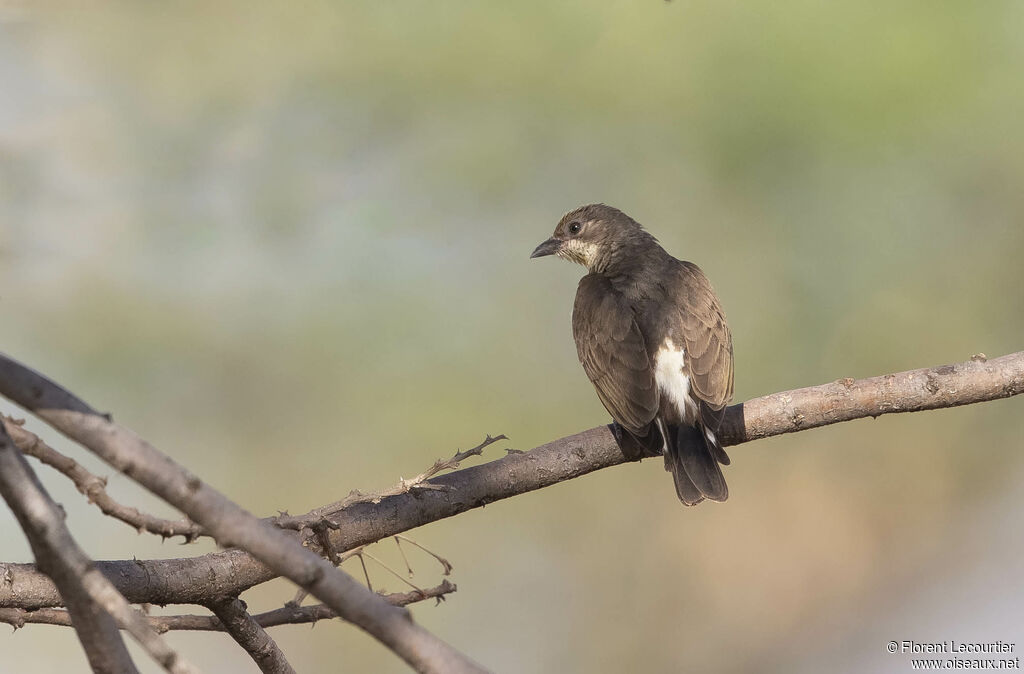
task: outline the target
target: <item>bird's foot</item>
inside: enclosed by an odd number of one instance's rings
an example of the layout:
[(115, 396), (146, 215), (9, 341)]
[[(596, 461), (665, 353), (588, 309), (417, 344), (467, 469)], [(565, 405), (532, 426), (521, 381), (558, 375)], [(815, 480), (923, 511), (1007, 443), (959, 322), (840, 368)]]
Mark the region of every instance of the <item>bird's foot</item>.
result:
[(629, 461), (638, 461), (643, 458), (644, 454), (643, 449), (632, 435), (628, 432), (617, 422), (613, 421), (609, 426), (613, 436), (624, 457)]

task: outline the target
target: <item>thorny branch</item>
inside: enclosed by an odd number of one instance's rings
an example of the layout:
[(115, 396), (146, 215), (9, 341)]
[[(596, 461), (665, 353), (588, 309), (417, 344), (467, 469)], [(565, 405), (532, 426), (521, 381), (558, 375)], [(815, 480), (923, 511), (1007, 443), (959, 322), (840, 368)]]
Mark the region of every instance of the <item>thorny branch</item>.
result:
[(428, 469), (410, 480), (402, 479), (393, 487), (376, 492), (365, 493), (354, 490), (344, 499), (313, 510), (301, 516), (292, 516), (284, 512), (273, 521), (281, 528), (299, 530), (325, 525), (331, 529), (337, 528), (329, 519), (331, 515), (359, 503), (367, 503), (378, 504), (386, 497), (409, 493), (416, 489), (442, 491), (450, 491), (449, 487), (428, 482), (432, 478), (443, 471), (457, 469), (461, 462), (473, 456), (480, 456), (486, 447), (503, 440), (507, 440), (506, 436), (502, 434), (494, 437), (487, 435), (479, 445), (464, 451), (458, 451), (451, 459), (439, 459)]
[[(289, 533), (253, 516), (130, 430), (117, 424), (106, 414), (101, 414), (75, 395), (44, 376), (0, 353), (0, 393), (95, 453), (107, 462), (202, 525), (223, 546), (243, 549), (278, 574), (285, 576), (327, 604), (343, 618), (364, 629), (419, 672), (480, 672), (485, 670), (462, 653), (415, 623), (404, 609), (391, 606), (326, 560), (303, 546)], [(238, 596), (235, 591), (218, 595)]]
[(215, 615), (217, 619), (232, 637), (250, 656), (264, 674), (295, 674), (295, 672), (274, 640), (268, 635), (264, 629), (248, 612), (245, 603), (237, 597), (226, 597), (212, 602), (208, 607)]
[[(318, 550), (336, 566), (352, 556), (359, 556), (368, 589), (372, 587), (366, 567), (365, 557), (381, 562), (363, 550), (364, 546), (349, 551), (342, 556), (331, 542), (330, 531), (338, 528), (337, 524), (330, 519), (331, 515), (359, 503), (379, 504), (386, 497), (409, 493), (417, 489), (448, 491), (448, 487), (432, 484), (427, 481), (444, 470), (456, 470), (461, 462), (473, 456), (480, 456), (485, 448), (507, 438), (504, 434), (493, 437), (488, 434), (479, 445), (464, 451), (458, 451), (449, 459), (440, 459), (420, 475), (408, 480), (402, 478), (395, 486), (379, 491), (366, 493), (354, 490), (344, 499), (313, 510), (303, 516), (292, 516), (285, 512), (270, 521), (284, 529), (311, 532), (315, 538), (315, 546), (307, 538), (307, 545)], [(445, 575), (451, 572), (451, 565), (444, 559), (410, 539), (402, 538), (436, 558), (445, 568)], [(305, 591), (300, 588), (295, 604), (305, 596)], [(396, 542), (401, 552), (401, 540), (396, 536)], [(386, 565), (381, 564), (384, 568), (393, 573)]]
[(137, 671), (125, 647), (117, 627), (127, 630), (152, 657), (171, 674), (191, 674), (197, 671), (174, 651), (112, 585), (110, 581), (93, 567), (92, 562), (72, 537), (64, 522), (63, 512), (41, 485), (24, 457), (16, 451), (10, 438), (0, 424), (0, 491), (14, 513), (28, 538), (38, 564), (53, 580), (67, 599), (70, 617), (93, 670), (99, 672), (128, 673)]
[[(0, 416), (0, 420), (17, 446), (25, 455), (34, 457), (68, 477), (82, 494), (105, 514), (125, 523), (139, 531), (145, 531), (166, 538), (182, 536), (187, 543), (208, 535), (201, 526), (186, 518), (176, 521), (156, 517), (119, 503), (106, 492), (107, 480), (92, 473), (76, 461), (53, 448), (36, 435), (25, 429), (23, 420)], [(385, 497), (409, 492), (415, 489), (444, 489), (426, 482), (444, 470), (456, 470), (463, 461), (473, 456), (479, 456), (488, 445), (507, 439), (505, 435), (492, 436), (488, 435), (482, 443), (468, 450), (458, 452), (450, 459), (439, 459), (427, 470), (412, 479), (401, 479), (396, 485), (379, 491), (369, 492), (352, 491), (346, 498), (321, 507), (301, 516), (294, 516), (284, 513), (269, 520), (282, 528), (298, 530), (306, 528), (316, 531), (320, 528), (334, 528), (328, 518), (332, 514), (356, 503), (367, 502), (378, 503)]]
[[(336, 613), (322, 603), (308, 606), (286, 606), (281, 608), (253, 615), (253, 620), (264, 629), (282, 625), (315, 623), (321, 620), (336, 618)], [(0, 608), (0, 623), (11, 624), (16, 630), (28, 624), (71, 626), (71, 620), (66, 610), (55, 608), (42, 608), (34, 610), (26, 610), (18, 608)], [(196, 631), (226, 631), (220, 621), (215, 616), (187, 615), (149, 616), (148, 621), (158, 633), (181, 630)], [(444, 600), (446, 595), (457, 591), (457, 586), (445, 579), (436, 587), (402, 593), (394, 593), (382, 595), (385, 601), (396, 606), (405, 606), (429, 599), (434, 599), (439, 602)]]
[[(281, 515), (277, 521), (301, 530), (297, 534), (305, 545), (318, 548), (318, 538), (326, 538), (327, 552), (350, 551), (433, 521), (450, 517), (497, 500), (521, 494), (626, 462), (607, 426), (601, 426), (522, 452), (515, 452), (491, 462), (427, 478), (412, 487), (400, 485), (374, 496), (356, 495), (300, 516)], [(966, 362), (857, 380), (844, 379), (828, 384), (772, 394), (729, 407), (719, 436), (725, 446), (850, 420), (892, 413), (931, 410), (1006, 398), (1024, 392), (1024, 351), (993, 359), (979, 355)], [(277, 576), (274, 572), (242, 550), (226, 550), (192, 558), (163, 560), (96, 562), (96, 566), (134, 603), (207, 603), (213, 596), (234, 595)], [(54, 585), (32, 565), (0, 564), (0, 607), (28, 610), (63, 605)]]
[(25, 455), (34, 457), (68, 477), (89, 502), (95, 504), (104, 514), (121, 521), (140, 531), (145, 531), (164, 537), (183, 536), (187, 542), (193, 541), (203, 533), (201, 527), (187, 519), (172, 521), (156, 517), (119, 503), (106, 492), (107, 480), (92, 473), (76, 461), (52, 448), (36, 435), (23, 428), (23, 421), (7, 417), (0, 417), (1, 422), (16, 445)]
[[(367, 587), (373, 589), (366, 563), (366, 559), (368, 558), (409, 586), (416, 592), (422, 593), (426, 591), (414, 584), (383, 562), (366, 551), (367, 544), (338, 555), (333, 553), (331, 559), (337, 566), (355, 556), (359, 559)], [(402, 540), (418, 548), (435, 559), (442, 567), (443, 575), (448, 576), (454, 568), (448, 560), (411, 539), (397, 534), (394, 539), (405, 564), (409, 577), (413, 577), (413, 570), (401, 547)], [(288, 602), (289, 606), (298, 607), (309, 593), (300, 588), (295, 597)]]
[[(729, 407), (719, 436), (725, 445), (735, 445), (755, 439), (815, 428), (833, 423), (891, 413), (930, 410), (1005, 398), (1024, 392), (1024, 351), (997, 358), (976, 357), (965, 362), (857, 380), (845, 379), (823, 385), (766, 395)], [(423, 490), (383, 497), (379, 503), (355, 503), (330, 516), (337, 528), (329, 532), (332, 546), (339, 551), (347, 551), (492, 502), (535, 490), (626, 462), (607, 426), (599, 426), (531, 449), (430, 479), (431, 484), (444, 485), (448, 490)], [(203, 604), (218, 593), (236, 594), (274, 578), (276, 574), (242, 551), (229, 550), (183, 559), (96, 562), (98, 566), (132, 602), (163, 604), (188, 603)], [(0, 573), (0, 607), (36, 608), (62, 605), (54, 586), (31, 565), (9, 564)], [(315, 537), (307, 532), (302, 539), (309, 545), (316, 545)]]

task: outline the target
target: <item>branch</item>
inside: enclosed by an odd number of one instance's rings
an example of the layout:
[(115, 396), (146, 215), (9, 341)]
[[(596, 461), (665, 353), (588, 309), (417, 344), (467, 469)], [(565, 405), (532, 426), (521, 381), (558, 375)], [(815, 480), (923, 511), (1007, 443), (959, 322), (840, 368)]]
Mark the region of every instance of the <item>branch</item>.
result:
[(146, 531), (167, 538), (182, 535), (186, 542), (192, 542), (203, 533), (201, 528), (190, 520), (172, 521), (156, 517), (119, 503), (106, 492), (106, 480), (90, 472), (73, 459), (52, 448), (36, 435), (24, 429), (22, 423), (9, 417), (0, 417), (0, 421), (16, 445), (25, 455), (34, 457), (68, 477), (83, 495), (106, 515), (130, 525), (138, 531)]
[[(845, 380), (814, 387), (772, 394), (729, 407), (719, 437), (725, 446), (870, 416), (943, 408), (1005, 398), (1024, 392), (1024, 351), (993, 359), (978, 357), (962, 363), (859, 380)], [(421, 490), (385, 497), (378, 503), (358, 503), (330, 517), (338, 528), (329, 532), (331, 543), (336, 550), (349, 550), (499, 500), (535, 490), (626, 462), (607, 426), (600, 426), (535, 448), (431, 479), (429, 483), (446, 487), (442, 490)], [(98, 562), (98, 566), (133, 603), (204, 603), (218, 592), (234, 594), (273, 578), (275, 574), (242, 551), (230, 550), (187, 559)], [(0, 580), (0, 606), (28, 609), (62, 604), (51, 583), (30, 565), (8, 565)]]
[[(160, 518), (119, 503), (106, 492), (107, 480), (94, 474), (73, 459), (63, 454), (23, 427), (24, 421), (0, 415), (0, 422), (21, 452), (37, 459), (61, 473), (73, 482), (79, 492), (106, 515), (123, 522), (140, 532), (147, 532), (158, 535), (165, 539), (182, 535), (185, 544), (193, 542), (201, 536), (210, 536), (200, 526), (186, 518), (176, 521)], [(279, 527), (296, 530), (329, 526), (327, 516), (358, 502), (378, 502), (386, 496), (404, 493), (420, 488), (429, 489), (439, 487), (424, 483), (442, 471), (457, 469), (462, 461), (470, 457), (481, 455), (485, 447), (508, 438), (502, 434), (492, 438), (489, 434), (482, 443), (468, 450), (458, 452), (450, 459), (436, 461), (430, 468), (412, 479), (401, 479), (397, 485), (380, 491), (365, 493), (355, 490), (343, 499), (314, 510), (300, 517), (293, 516), (283, 513), (277, 517), (267, 519)]]
[[(21, 452), (36, 459), (60, 472), (73, 482), (79, 492), (106, 515), (123, 522), (140, 532), (145, 531), (160, 536), (164, 539), (182, 535), (185, 544), (193, 542), (201, 536), (209, 536), (200, 526), (186, 518), (176, 521), (156, 517), (119, 503), (106, 492), (107, 480), (94, 474), (73, 459), (63, 454), (23, 427), (24, 421), (0, 415), (0, 422)], [(507, 438), (504, 434), (492, 438), (489, 434), (482, 443), (468, 450), (458, 451), (452, 458), (438, 460), (424, 472), (411, 479), (400, 479), (398, 484), (383, 490), (366, 493), (355, 490), (343, 499), (316, 509), (302, 516), (281, 515), (269, 520), (281, 528), (298, 530), (323, 524), (328, 516), (351, 505), (361, 502), (378, 502), (384, 497), (408, 492), (418, 488), (429, 489), (438, 487), (425, 483), (440, 472), (457, 469), (462, 461), (482, 454), (484, 448)]]
[(104, 576), (92, 569), (81, 578), (88, 592), (99, 601), (115, 620), (120, 628), (129, 632), (148, 654), (168, 672), (172, 674), (198, 674), (198, 670), (174, 651), (160, 635), (150, 625), (141, 611), (132, 607)]
[(0, 393), (41, 418), (68, 437), (85, 446), (111, 465), (182, 511), (212, 535), (222, 547), (241, 547), (279, 574), (288, 578), (334, 609), (343, 618), (359, 626), (380, 641), (419, 672), (479, 672), (483, 669), (463, 654), (412, 621), (407, 611), (390, 605), (314, 552), (304, 547), (291, 535), (252, 515), (159, 451), (133, 432), (113, 422), (109, 415), (100, 414), (82, 400), (44, 376), (0, 353)]
[(113, 587), (108, 579), (98, 572), (72, 537), (65, 524), (63, 512), (42, 487), (31, 468), (0, 424), (0, 490), (18, 519), (29, 540), (38, 564), (54, 581), (67, 601), (70, 615), (94, 672), (137, 672), (124, 645), (118, 627), (126, 628), (139, 642), (166, 670), (175, 674), (189, 674), (198, 671), (177, 655)]
[[(506, 436), (502, 434), (495, 437), (489, 435), (478, 445), (468, 450), (458, 452), (449, 460), (440, 459), (424, 472), (409, 480), (401, 479), (397, 485), (377, 492), (364, 493), (354, 490), (344, 499), (313, 510), (301, 516), (292, 516), (284, 513), (272, 520), (278, 527), (300, 531), (304, 528), (314, 528), (328, 521), (331, 515), (358, 503), (378, 503), (386, 497), (409, 493), (415, 489), (431, 489), (439, 491), (448, 491), (446, 487), (430, 483), (429, 479), (444, 471), (457, 469), (462, 461), (473, 456), (480, 456), (485, 448), (502, 440), (507, 440)], [(332, 523), (329, 528), (335, 528)]]
[[(264, 629), (282, 625), (315, 623), (321, 620), (337, 618), (337, 614), (322, 603), (308, 606), (289, 606), (254, 615), (252, 619)], [(27, 624), (40, 624), (70, 627), (72, 623), (67, 610), (52, 608), (42, 608), (29, 611), (18, 608), (0, 608), (0, 623), (11, 624), (16, 630)], [(185, 615), (170, 616), (151, 616), (147, 618), (153, 628), (160, 633), (171, 631), (204, 631), (221, 632), (225, 631), (224, 625), (215, 616)], [(433, 598), (442, 602), (446, 595), (457, 591), (457, 586), (445, 580), (436, 587), (415, 591), (382, 595), (384, 600), (395, 606), (403, 606)]]
[(725, 445), (733, 445), (754, 440), (868, 417), (875, 418), (886, 414), (924, 411), (960, 406), (1011, 397), (1024, 392), (1024, 351), (992, 359), (978, 353), (968, 361), (939, 367), (919, 369), (858, 380), (846, 378), (827, 384), (772, 394), (729, 408), (719, 435)]
[[(911, 412), (957, 406), (1009, 397), (1024, 392), (1024, 351), (987, 361), (983, 355), (959, 364), (916, 370), (859, 380), (845, 379), (834, 383), (773, 394), (729, 407), (718, 436), (724, 445), (731, 446), (758, 439), (861, 418), (900, 412)], [(429, 482), (446, 488), (387, 497), (378, 504), (360, 502), (332, 516), (331, 545), (337, 550), (348, 550), (481, 506), (626, 462), (608, 426), (600, 426), (541, 446), (527, 452), (510, 454), (500, 459), (437, 477)]]
[(237, 597), (229, 597), (222, 600), (212, 602), (208, 608), (214, 613), (219, 621), (236, 642), (247, 652), (264, 674), (295, 674), (295, 672), (274, 640), (269, 636), (261, 625), (248, 613), (245, 603)]

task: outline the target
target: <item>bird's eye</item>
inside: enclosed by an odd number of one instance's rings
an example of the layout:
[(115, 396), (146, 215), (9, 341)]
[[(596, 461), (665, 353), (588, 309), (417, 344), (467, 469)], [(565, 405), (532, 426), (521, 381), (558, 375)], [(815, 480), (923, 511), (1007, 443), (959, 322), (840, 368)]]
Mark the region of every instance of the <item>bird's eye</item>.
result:
[(570, 225), (568, 229), (569, 233), (574, 235), (579, 233), (581, 229), (581, 223), (575, 222)]

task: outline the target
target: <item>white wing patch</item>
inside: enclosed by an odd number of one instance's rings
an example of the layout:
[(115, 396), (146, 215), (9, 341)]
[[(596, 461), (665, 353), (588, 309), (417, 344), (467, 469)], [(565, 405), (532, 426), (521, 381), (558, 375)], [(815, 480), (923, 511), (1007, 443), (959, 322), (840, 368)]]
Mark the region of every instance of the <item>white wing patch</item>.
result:
[(698, 410), (690, 395), (690, 385), (689, 378), (684, 372), (684, 349), (676, 346), (671, 339), (666, 339), (655, 355), (655, 381), (660, 391), (666, 395), (676, 409), (682, 421), (692, 424), (697, 417)]

